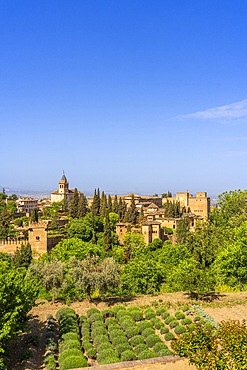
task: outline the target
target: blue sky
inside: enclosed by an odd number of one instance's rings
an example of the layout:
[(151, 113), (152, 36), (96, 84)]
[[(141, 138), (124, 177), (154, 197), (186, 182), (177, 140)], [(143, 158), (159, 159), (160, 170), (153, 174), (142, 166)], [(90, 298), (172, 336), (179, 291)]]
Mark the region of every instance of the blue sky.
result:
[(82, 191), (92, 191), (97, 186), (102, 190), (115, 192), (160, 193), (167, 191), (206, 191), (212, 196), (231, 189), (246, 189), (247, 175), (245, 170), (247, 154), (247, 2), (243, 0), (187, 0), (68, 0), (8, 1), (0, 0), (0, 122), (1, 126), (0, 163), (0, 186), (41, 190), (55, 190), (64, 169), (72, 188), (76, 187)]

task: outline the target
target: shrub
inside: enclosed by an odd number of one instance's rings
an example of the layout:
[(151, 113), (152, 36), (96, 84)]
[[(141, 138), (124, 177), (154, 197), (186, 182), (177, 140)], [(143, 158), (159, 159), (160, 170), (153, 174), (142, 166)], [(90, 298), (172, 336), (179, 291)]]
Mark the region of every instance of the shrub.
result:
[(98, 360), (100, 365), (109, 364), (116, 363), (120, 361), (118, 357), (116, 356), (112, 356), (105, 358), (106, 359)]
[(105, 324), (108, 328), (109, 326), (109, 325), (113, 324), (117, 324), (118, 322), (116, 318), (114, 317), (110, 317), (105, 320)]
[(45, 357), (44, 362), (45, 366), (46, 364), (46, 369), (47, 369), (51, 370), (56, 369), (56, 364), (54, 354), (49, 354), (49, 355)]
[(108, 349), (113, 349), (112, 344), (108, 341), (103, 343), (102, 343), (97, 346), (97, 350), (99, 354), (100, 353), (105, 350)]
[(108, 342), (109, 340), (107, 335), (99, 335), (95, 337), (93, 342), (95, 346), (96, 347), (102, 343), (104, 342)]
[(112, 344), (115, 346), (122, 343), (128, 343), (128, 340), (125, 336), (122, 335), (112, 338)]
[(173, 316), (169, 315), (165, 320), (165, 323), (168, 324), (172, 321), (176, 320), (177, 319)]
[(108, 332), (110, 332), (114, 330), (122, 330), (119, 324), (112, 323), (114, 324), (109, 324), (108, 328)]
[(75, 368), (86, 367), (88, 366), (87, 360), (85, 359), (83, 355), (79, 356), (74, 356), (68, 357), (62, 362), (60, 366), (60, 370), (66, 370)]
[(49, 337), (46, 341), (46, 351), (50, 351), (55, 352), (57, 348), (57, 344), (55, 340), (56, 339), (50, 338)]
[(102, 310), (101, 313), (105, 319), (108, 318), (112, 317), (114, 316), (114, 312), (113, 309), (109, 308)]
[(161, 315), (161, 317), (165, 320), (171, 315), (166, 311), (164, 311)]
[(131, 350), (127, 350), (122, 353), (120, 359), (121, 357), (121, 361), (128, 361), (135, 360), (136, 358), (136, 357), (135, 353)]
[(120, 322), (120, 324), (123, 330), (124, 329), (125, 329), (129, 327), (133, 327), (135, 324), (134, 320), (130, 319), (128, 319), (128, 318)]
[(88, 319), (91, 324), (96, 321), (100, 321), (103, 322), (103, 318), (101, 314), (96, 313), (91, 315), (90, 315)]
[(168, 349), (165, 349), (158, 352), (159, 356), (168, 356), (173, 355), (173, 352), (172, 351)]
[(67, 340), (79, 340), (79, 335), (77, 333), (73, 332), (68, 332), (64, 334), (63, 334), (61, 338), (62, 341)]
[(169, 332), (165, 334), (164, 339), (167, 341), (174, 340), (175, 338), (174, 334), (170, 332)]
[(173, 320), (175, 321), (171, 321), (169, 324), (170, 328), (174, 328), (179, 325), (179, 324), (177, 320)]
[(200, 322), (201, 321), (201, 317), (197, 315), (197, 316), (194, 317), (193, 321), (196, 322)]
[(81, 356), (82, 354), (81, 350), (74, 348), (69, 348), (65, 350), (60, 354), (59, 355), (59, 356), (58, 360), (59, 364), (63, 362), (65, 358), (73, 356)]
[(91, 330), (98, 329), (99, 327), (104, 328), (105, 328), (105, 324), (104, 323), (102, 320), (97, 320), (99, 321), (95, 321), (91, 323)]
[(145, 359), (157, 357), (156, 353), (153, 351), (148, 349), (143, 351), (138, 355), (138, 359), (140, 360), (144, 360)]
[(132, 327), (127, 327), (125, 331), (126, 336), (129, 338), (131, 338), (139, 333), (139, 331), (137, 327), (135, 326), (130, 326)]
[(122, 343), (117, 345), (116, 345), (115, 349), (119, 356), (125, 351), (130, 350), (131, 348), (129, 344), (130, 343)]
[(67, 341), (63, 341), (59, 346), (59, 351), (60, 353), (69, 348), (74, 348), (79, 349), (81, 348), (80, 341), (78, 340), (65, 340)]
[(192, 323), (188, 325), (189, 330), (191, 331), (195, 330), (196, 326), (196, 325)]
[(153, 350), (158, 353), (159, 351), (168, 349), (167, 345), (165, 343), (161, 342), (158, 342), (153, 346)]
[(175, 313), (175, 316), (177, 320), (180, 320), (185, 318), (185, 317), (184, 313), (178, 311), (178, 312)]
[(160, 316), (164, 313), (166, 312), (165, 308), (161, 307), (159, 308), (157, 308), (156, 311), (156, 315)]
[(146, 339), (146, 343), (148, 347), (153, 347), (156, 343), (161, 342), (161, 340), (159, 336), (155, 334), (151, 334), (153, 335), (149, 335)]
[(117, 317), (119, 321), (122, 316), (126, 316), (130, 317), (130, 314), (127, 313), (126, 310), (120, 310), (116, 313), (116, 317)]
[(101, 363), (104, 359), (114, 357), (112, 358), (117, 357), (116, 351), (113, 349), (105, 349), (104, 351), (103, 349), (97, 357), (97, 360)]
[(86, 323), (88, 323), (88, 317), (84, 315), (81, 315), (79, 318), (79, 320), (81, 324)]
[(86, 352), (86, 353), (88, 357), (88, 358), (92, 359), (96, 359), (96, 355), (97, 353), (95, 349), (94, 350), (93, 345), (91, 345), (91, 349), (90, 347)]
[(184, 325), (188, 325), (192, 323), (192, 320), (189, 318), (185, 318), (181, 320), (181, 324)]
[(164, 325), (159, 318), (155, 318), (154, 320), (153, 318), (153, 324), (155, 328), (155, 329), (160, 330), (163, 326), (164, 328)]
[(143, 315), (141, 311), (135, 310), (134, 310), (130, 312), (130, 314), (132, 318), (135, 322), (137, 321), (141, 321), (143, 319)]
[(131, 312), (134, 311), (140, 311), (141, 313), (141, 311), (140, 307), (136, 306), (129, 306), (127, 309), (127, 311)]
[(68, 307), (64, 307), (62, 308), (61, 308), (57, 311), (55, 316), (58, 321), (60, 321), (62, 317), (65, 317), (71, 315), (75, 315), (75, 313), (74, 309)]
[(101, 327), (96, 328), (91, 331), (91, 337), (93, 340), (96, 336), (106, 334), (106, 329), (100, 326)]
[(155, 312), (150, 308), (149, 308), (145, 310), (144, 311), (144, 315), (147, 320), (150, 320), (151, 318), (155, 318), (156, 316)]
[(186, 305), (182, 307), (182, 311), (185, 312), (190, 310), (190, 307), (187, 305)]
[(155, 334), (155, 330), (152, 328), (147, 328), (143, 330), (142, 335), (145, 339), (146, 338), (150, 335)]
[(142, 352), (146, 350), (148, 350), (148, 348), (146, 344), (142, 343), (138, 344), (134, 349), (134, 352), (138, 355)]
[(164, 327), (161, 328), (160, 331), (161, 334), (165, 334), (169, 332), (169, 329), (168, 328), (164, 326)]
[(140, 333), (144, 332), (142, 331), (148, 328), (153, 328), (153, 326), (151, 322), (149, 321), (144, 320), (146, 321), (141, 321), (137, 324), (138, 330), (139, 328), (139, 333)]
[(126, 307), (122, 305), (116, 305), (118, 306), (114, 306), (112, 309), (114, 313), (116, 313), (121, 310), (125, 310), (126, 312)]
[(139, 344), (144, 343), (144, 338), (140, 335), (137, 335), (133, 336), (130, 340), (130, 344), (134, 347), (138, 345)]
[(205, 330), (206, 329), (210, 329), (214, 327), (213, 326), (210, 322), (206, 322), (204, 325)]
[(87, 351), (92, 347), (93, 347), (92, 342), (91, 344), (90, 340), (86, 339), (87, 340), (83, 340), (82, 345), (82, 346), (86, 352)]
[(115, 330), (111, 330), (109, 333), (109, 335), (111, 339), (118, 336), (122, 336), (123, 335), (123, 331), (120, 329), (113, 329)]
[(100, 310), (94, 307), (93, 307), (87, 310), (87, 317), (89, 317), (95, 314), (100, 314)]
[(179, 325), (175, 327), (174, 331), (175, 333), (180, 335), (181, 334), (185, 332), (186, 330), (186, 328), (184, 326), (180, 325)]

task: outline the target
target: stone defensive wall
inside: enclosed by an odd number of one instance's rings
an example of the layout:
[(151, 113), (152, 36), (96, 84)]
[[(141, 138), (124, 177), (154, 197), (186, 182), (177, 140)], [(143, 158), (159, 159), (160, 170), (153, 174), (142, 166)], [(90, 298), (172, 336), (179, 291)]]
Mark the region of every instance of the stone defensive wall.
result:
[(14, 254), (18, 246), (18, 249), (22, 244), (26, 245), (29, 241), (27, 239), (21, 238), (10, 238), (6, 239), (0, 239), (0, 252), (4, 252), (10, 254)]

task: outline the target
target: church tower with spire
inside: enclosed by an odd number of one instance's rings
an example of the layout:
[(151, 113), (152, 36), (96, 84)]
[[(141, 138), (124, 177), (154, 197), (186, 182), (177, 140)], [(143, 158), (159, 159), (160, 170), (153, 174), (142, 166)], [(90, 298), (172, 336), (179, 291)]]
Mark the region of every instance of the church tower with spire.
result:
[(59, 182), (59, 190), (58, 188), (59, 194), (64, 195), (69, 193), (69, 184), (66, 177), (64, 173), (64, 172), (63, 170), (63, 175), (60, 181)]
[(69, 183), (65, 175), (64, 171), (63, 170), (63, 174), (58, 184), (58, 190), (55, 191), (51, 193), (51, 203), (64, 201), (65, 199), (68, 203), (68, 204), (70, 203), (73, 196), (73, 190), (70, 190), (69, 187)]

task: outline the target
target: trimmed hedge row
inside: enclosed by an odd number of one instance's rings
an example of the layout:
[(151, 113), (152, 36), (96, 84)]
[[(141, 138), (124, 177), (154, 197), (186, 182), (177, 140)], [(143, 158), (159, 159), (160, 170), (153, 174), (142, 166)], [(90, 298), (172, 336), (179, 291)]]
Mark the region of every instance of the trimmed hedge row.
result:
[(88, 363), (81, 350), (80, 333), (77, 316), (74, 310), (70, 308), (66, 307), (57, 311), (56, 316), (60, 326), (59, 335), (60, 338), (59, 343), (59, 355), (58, 359), (60, 370), (64, 370), (76, 368), (81, 367), (87, 367)]

